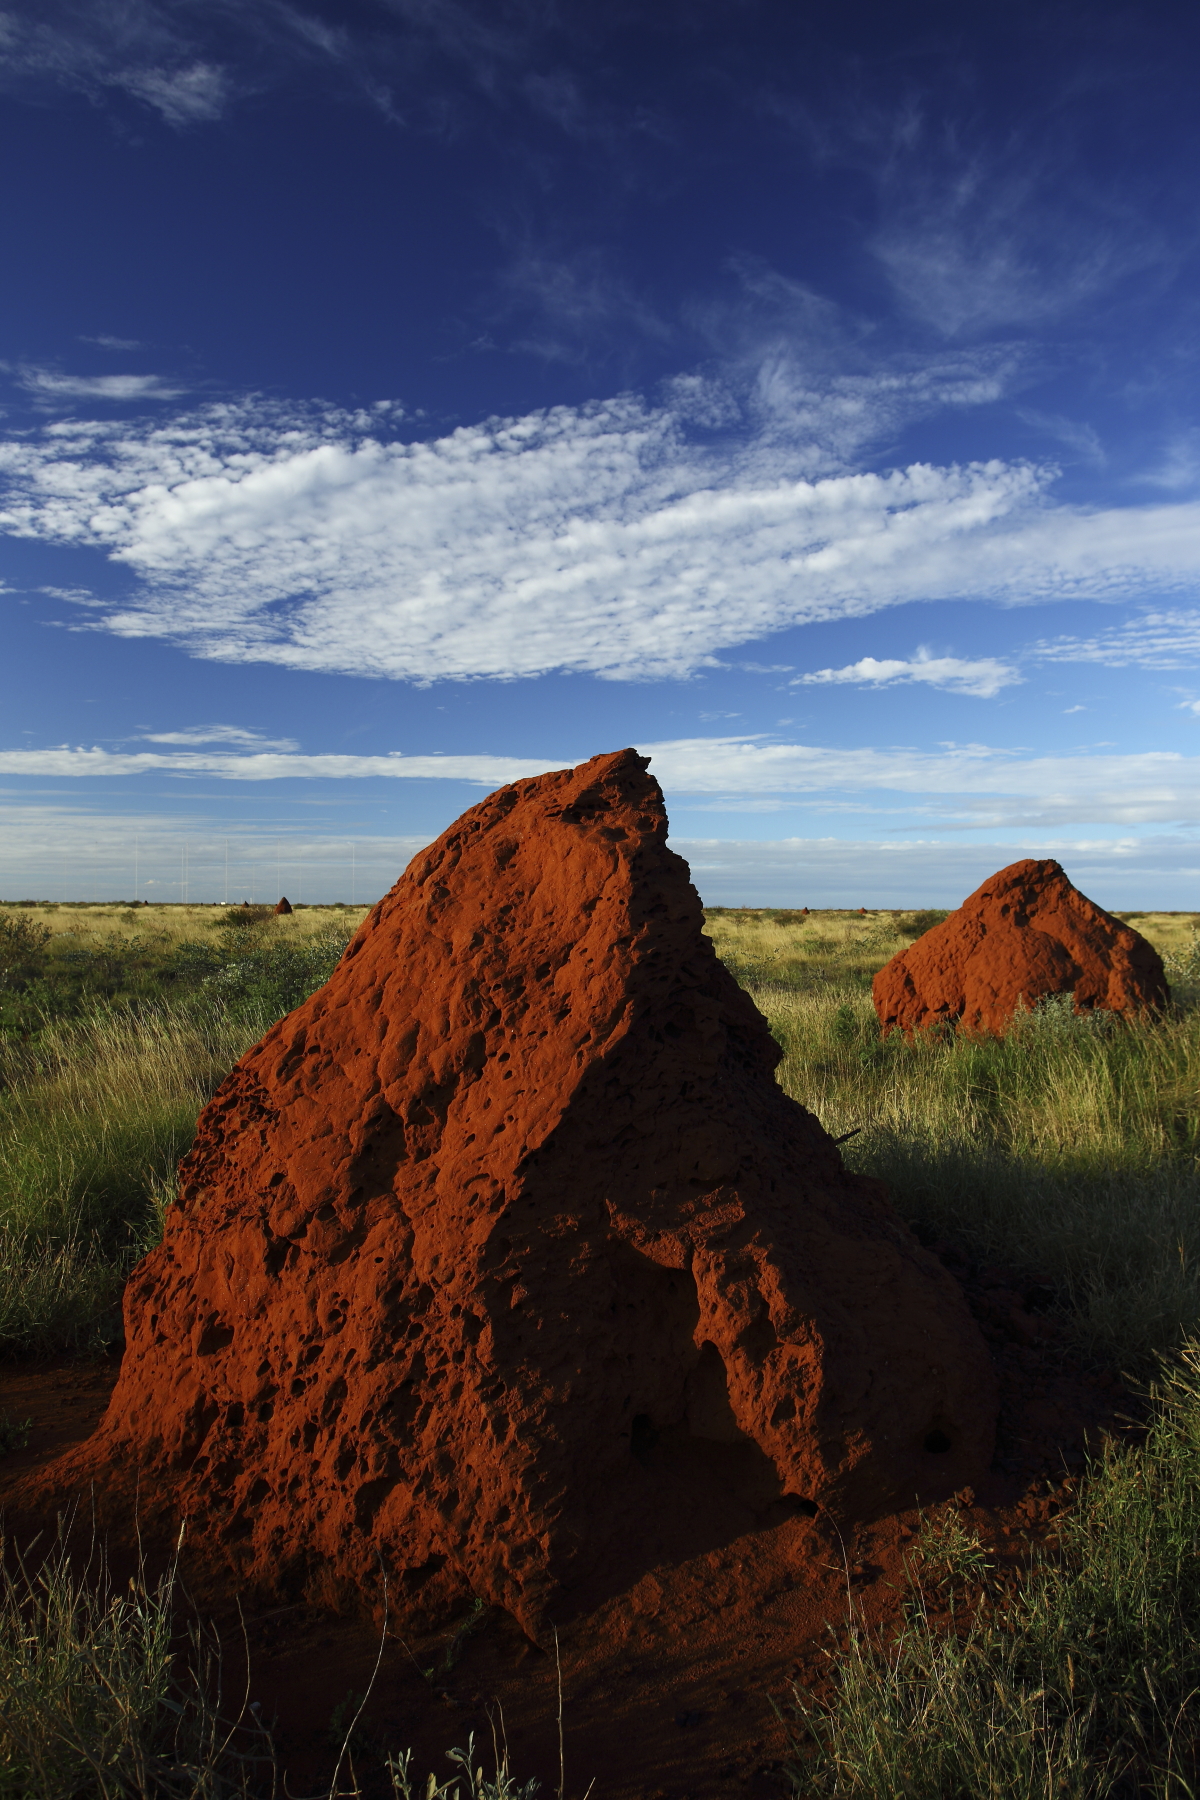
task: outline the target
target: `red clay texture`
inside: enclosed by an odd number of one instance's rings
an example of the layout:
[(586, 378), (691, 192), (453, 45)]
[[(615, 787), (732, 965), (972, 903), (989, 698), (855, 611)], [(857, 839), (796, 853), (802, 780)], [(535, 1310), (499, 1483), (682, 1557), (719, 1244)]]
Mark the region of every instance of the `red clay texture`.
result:
[(1128, 1015), (1163, 1006), (1170, 997), (1160, 956), (1144, 937), (1099, 907), (1074, 887), (1057, 861), (1025, 859), (994, 874), (952, 914), (887, 963), (873, 978), (874, 1001), (884, 1035), (898, 1028), (906, 1033), (948, 1022), (970, 1032), (1004, 1034), (1017, 1011), (1031, 1007), (1045, 995), (1073, 994), (1077, 1011), (1104, 1009)]
[(386, 1574), (392, 1611), (435, 1618), (472, 1593), (509, 1611), (533, 1637), (630, 1589), (644, 1574), (808, 1513), (854, 1521), (943, 1496), (983, 1477), (991, 1456), (996, 1408), (995, 1370), (956, 1282), (895, 1218), (878, 1183), (848, 1173), (828, 1135), (773, 1079), (780, 1053), (759, 1013), (715, 957), (685, 863), (669, 849), (662, 795), (637, 753), (628, 750), (500, 790), (470, 810), (413, 864), (364, 922), (329, 982), (243, 1058), (203, 1113), (162, 1244), (139, 1265), (126, 1288), (126, 1353), (111, 1404), (94, 1439), (43, 1474), (43, 1494), (91, 1486), (102, 1500), (187, 1515), (189, 1541), (220, 1552), (241, 1578), (283, 1592), (358, 1592), (376, 1603)]

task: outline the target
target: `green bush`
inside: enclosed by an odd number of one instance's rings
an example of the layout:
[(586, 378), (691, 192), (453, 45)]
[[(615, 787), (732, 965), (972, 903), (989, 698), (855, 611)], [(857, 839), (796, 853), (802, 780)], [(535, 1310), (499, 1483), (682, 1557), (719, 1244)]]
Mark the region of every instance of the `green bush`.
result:
[(928, 909), (903, 915), (895, 921), (894, 929), (899, 936), (907, 939), (914, 940), (922, 936), (937, 925), (945, 921), (950, 915), (948, 911), (943, 909)]
[(47, 1550), (35, 1544), (22, 1552), (7, 1544), (0, 1565), (0, 1800), (231, 1800), (267, 1791), (275, 1760), (270, 1740), (255, 1720), (227, 1722), (221, 1716), (219, 1648), (194, 1629), (187, 1656), (180, 1660), (180, 1636), (173, 1611), (177, 1575), (173, 1566), (155, 1583), (142, 1568), (126, 1583), (117, 1583), (97, 1548), (78, 1571), (62, 1537)]
[[(1200, 1348), (1191, 1344), (1156, 1386), (1153, 1421), (1143, 1446), (1111, 1448), (1089, 1474), (1075, 1508), (1059, 1521), (1057, 1551), (1030, 1566), (1015, 1591), (999, 1580), (959, 1526), (958, 1556), (944, 1554), (948, 1520), (927, 1534), (911, 1563), (908, 1619), (894, 1641), (882, 1641), (860, 1622), (853, 1622), (848, 1644), (831, 1659), (832, 1690), (822, 1702), (797, 1689), (794, 1792), (808, 1800), (1059, 1800), (1092, 1800), (1124, 1794), (1188, 1800), (1194, 1795), (1200, 1727), (1200, 1642), (1194, 1629), (1200, 1602)], [(975, 1606), (955, 1588), (962, 1578), (985, 1585)], [(950, 1625), (933, 1622), (949, 1601)]]
[(44, 953), (52, 935), (49, 927), (24, 914), (0, 910), (0, 974), (7, 974), (10, 968), (36, 963)]
[(277, 1018), (288, 1014), (329, 978), (348, 942), (348, 933), (335, 928), (318, 938), (298, 942), (254, 943), (241, 954), (203, 977), (206, 995), (238, 1016)]
[[(62, 1534), (51, 1546), (0, 1547), (0, 1800), (256, 1800), (281, 1792), (275, 1747), (256, 1706), (243, 1703), (231, 1718), (223, 1708), (221, 1652), (217, 1638), (194, 1623), (184, 1633), (176, 1616), (177, 1570), (174, 1562), (156, 1582), (142, 1565), (126, 1583), (117, 1583), (96, 1544), (82, 1569)], [(516, 1782), (499, 1752), (493, 1774), (486, 1775), (472, 1737), (446, 1754), (455, 1772), (447, 1779), (414, 1779), (412, 1751), (371, 1757), (377, 1765), (368, 1791), (398, 1800), (534, 1800), (540, 1784)], [(339, 1751), (328, 1796), (363, 1797), (350, 1750), (366, 1699), (354, 1695), (332, 1749)]]

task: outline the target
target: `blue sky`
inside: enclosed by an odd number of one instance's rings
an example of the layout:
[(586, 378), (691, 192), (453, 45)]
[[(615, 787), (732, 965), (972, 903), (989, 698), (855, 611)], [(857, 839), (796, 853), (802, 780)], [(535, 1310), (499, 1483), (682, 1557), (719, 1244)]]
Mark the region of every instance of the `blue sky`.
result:
[(1196, 10), (1181, 5), (811, 6), (738, 0), (588, 6), (550, 1), (11, 0), (0, 12), (0, 620), (0, 896), (92, 897), (373, 899), (460, 810), (502, 781), (632, 743), (653, 755), (679, 847), (711, 904), (952, 905), (993, 869), (1024, 854), (1055, 855), (1094, 897), (1114, 907), (1200, 905), (1200, 228)]

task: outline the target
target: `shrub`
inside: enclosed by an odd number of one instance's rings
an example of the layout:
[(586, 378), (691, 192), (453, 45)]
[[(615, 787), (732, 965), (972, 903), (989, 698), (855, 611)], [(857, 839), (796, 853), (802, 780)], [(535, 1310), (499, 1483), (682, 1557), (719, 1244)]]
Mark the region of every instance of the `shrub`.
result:
[[(94, 1544), (83, 1568), (77, 1569), (63, 1532), (46, 1552), (0, 1544), (0, 1800), (247, 1800), (280, 1792), (275, 1747), (257, 1706), (243, 1702), (232, 1719), (223, 1714), (221, 1653), (218, 1639), (197, 1624), (182, 1632), (175, 1611), (178, 1580), (175, 1562), (154, 1582), (142, 1564), (126, 1585), (115, 1582), (103, 1552)], [(493, 1775), (487, 1776), (472, 1737), (447, 1753), (455, 1772), (445, 1781), (414, 1779), (412, 1751), (372, 1758), (381, 1765), (368, 1791), (398, 1800), (534, 1800), (540, 1784), (515, 1780), (498, 1748)], [(340, 1749), (328, 1792), (352, 1800), (363, 1795), (349, 1753), (365, 1700), (355, 1695), (334, 1750)]]
[(212, 928), (216, 930), (243, 930), (249, 928), (261, 928), (275, 917), (271, 906), (246, 904), (230, 908), (212, 920)]
[(949, 911), (942, 909), (927, 909), (903, 915), (895, 921), (894, 928), (896, 934), (906, 939), (915, 940), (939, 924), (945, 921), (950, 915)]
[[(1191, 1344), (1157, 1385), (1155, 1415), (1143, 1447), (1109, 1448), (1085, 1481), (1077, 1506), (1060, 1520), (1057, 1551), (1028, 1567), (1015, 1591), (996, 1577), (953, 1516), (926, 1531), (911, 1566), (908, 1617), (895, 1641), (885, 1642), (855, 1621), (847, 1647), (831, 1661), (832, 1690), (822, 1702), (796, 1690), (795, 1792), (806, 1800), (947, 1800), (1055, 1800), (1064, 1795), (1086, 1800), (1126, 1793), (1181, 1800), (1193, 1795), (1200, 1716), (1200, 1646), (1194, 1629), (1200, 1590), (1200, 1348)], [(954, 1589), (964, 1578), (985, 1583), (974, 1610)], [(949, 1625), (934, 1623), (936, 1602), (952, 1607)]]
[(255, 1777), (273, 1769), (273, 1746), (252, 1715), (246, 1725), (220, 1717), (220, 1653), (214, 1641), (193, 1630), (187, 1657), (178, 1659), (179, 1636), (173, 1614), (176, 1568), (153, 1583), (142, 1566), (127, 1584), (117, 1584), (97, 1547), (77, 1573), (62, 1536), (42, 1555), (35, 1544), (22, 1552), (7, 1544), (0, 1566), (0, 1797), (4, 1800), (172, 1800), (181, 1795), (227, 1800), (261, 1791)]
[(7, 973), (10, 968), (37, 962), (49, 943), (52, 935), (50, 928), (23, 914), (0, 910), (0, 971)]

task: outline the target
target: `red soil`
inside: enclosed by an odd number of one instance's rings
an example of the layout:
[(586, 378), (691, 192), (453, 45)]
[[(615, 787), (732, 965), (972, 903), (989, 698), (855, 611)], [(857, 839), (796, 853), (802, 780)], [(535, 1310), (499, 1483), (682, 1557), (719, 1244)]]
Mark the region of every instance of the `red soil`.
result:
[[(838, 1534), (827, 1521), (798, 1518), (762, 1525), (722, 1547), (679, 1562), (661, 1551), (637, 1583), (560, 1631), (568, 1793), (578, 1800), (590, 1782), (608, 1800), (783, 1800), (786, 1732), (771, 1703), (787, 1706), (793, 1682), (822, 1687), (852, 1598), (856, 1614), (880, 1626), (898, 1622), (918, 1514), (910, 1508)], [(1001, 1381), (1000, 1457), (977, 1489), (948, 1502), (1015, 1575), (1069, 1498), (1085, 1449), (1116, 1429), (1134, 1402), (1110, 1376), (1086, 1377), (1063, 1355), (1046, 1305), (1050, 1290), (1012, 1270), (972, 1270), (952, 1245), (936, 1247), (982, 1322)], [(540, 1777), (545, 1793), (558, 1786), (556, 1657), (538, 1652), (507, 1614), (458, 1606), (422, 1632), (392, 1622), (362, 1727), (367, 1746), (356, 1753), (356, 1770), (369, 1783), (382, 1750), (415, 1747), (419, 1771), (450, 1772), (444, 1752), (473, 1730), (491, 1757), (489, 1715), (502, 1708), (515, 1773)], [(381, 1635), (357, 1610), (342, 1614), (313, 1597), (281, 1604), (187, 1557), (187, 1584), (202, 1614), (223, 1627), (226, 1692), (240, 1697), (244, 1619), (254, 1699), (270, 1721), (291, 1793), (326, 1792), (336, 1751), (330, 1722), (338, 1705), (368, 1689)], [(93, 1429), (118, 1373), (110, 1358), (99, 1364), (0, 1365), (0, 1416), (33, 1423), (30, 1446), (0, 1459), (0, 1510), (20, 1543), (55, 1527), (54, 1516), (23, 1511), (39, 1472)], [(648, 1457), (647, 1480), (658, 1482), (661, 1446)], [(136, 1562), (118, 1551), (113, 1561), (121, 1581)], [(90, 1510), (85, 1498), (82, 1537), (86, 1555)]]
[(1073, 994), (1077, 1010), (1105, 1009), (1128, 1014), (1164, 1005), (1170, 996), (1161, 960), (1149, 941), (1078, 892), (1056, 861), (1028, 859), (1014, 863), (989, 878), (959, 909), (891, 960), (873, 979), (875, 1006), (885, 1035), (951, 1022), (973, 1032), (1003, 1033), (1021, 1006), (1031, 1008), (1044, 995)]
[(21, 1490), (26, 1505), (94, 1488), (108, 1517), (188, 1518), (193, 1549), (284, 1600), (359, 1594), (377, 1608), (385, 1575), (393, 1613), (416, 1627), (480, 1596), (545, 1644), (549, 1624), (615, 1607), (627, 1635), (671, 1593), (671, 1632), (687, 1621), (687, 1658), (727, 1658), (729, 1622), (791, 1592), (801, 1634), (815, 1630), (842, 1578), (828, 1560), (839, 1531), (984, 1480), (997, 1406), (993, 1365), (956, 1282), (895, 1218), (877, 1184), (849, 1174), (821, 1126), (775, 1084), (778, 1050), (757, 1011), (714, 956), (685, 864), (668, 849), (661, 794), (632, 750), (502, 790), (471, 810), (418, 859), (363, 924), (330, 982), (246, 1055), (204, 1112), (163, 1241), (128, 1282), (122, 1374), (98, 1433)]

